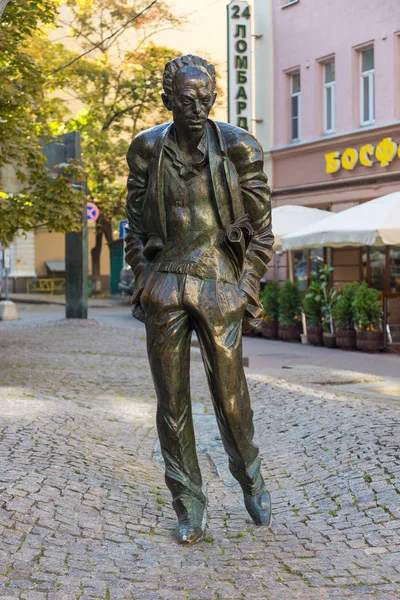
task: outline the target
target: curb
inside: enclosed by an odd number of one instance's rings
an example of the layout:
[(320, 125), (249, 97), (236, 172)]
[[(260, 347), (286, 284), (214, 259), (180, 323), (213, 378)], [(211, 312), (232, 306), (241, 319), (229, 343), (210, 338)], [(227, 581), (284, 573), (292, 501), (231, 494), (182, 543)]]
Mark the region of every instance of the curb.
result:
[[(49, 305), (66, 306), (65, 301), (53, 299), (50, 299), (46, 297), (40, 298), (15, 298), (9, 295), (9, 299), (16, 304), (21, 304), (44, 305)], [(87, 307), (91, 309), (96, 308), (112, 308), (115, 306), (111, 304), (98, 304), (94, 305), (89, 302)], [(0, 298), (0, 300), (5, 300), (5, 298)]]

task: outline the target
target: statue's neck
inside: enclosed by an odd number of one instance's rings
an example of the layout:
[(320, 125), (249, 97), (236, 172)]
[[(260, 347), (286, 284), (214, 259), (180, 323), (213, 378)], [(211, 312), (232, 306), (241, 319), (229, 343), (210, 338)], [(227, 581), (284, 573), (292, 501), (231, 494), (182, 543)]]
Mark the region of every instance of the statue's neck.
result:
[(198, 146), (204, 134), (204, 129), (200, 130), (201, 131), (189, 132), (189, 133), (181, 127), (175, 123), (176, 138), (179, 148), (183, 154), (194, 155), (197, 151)]

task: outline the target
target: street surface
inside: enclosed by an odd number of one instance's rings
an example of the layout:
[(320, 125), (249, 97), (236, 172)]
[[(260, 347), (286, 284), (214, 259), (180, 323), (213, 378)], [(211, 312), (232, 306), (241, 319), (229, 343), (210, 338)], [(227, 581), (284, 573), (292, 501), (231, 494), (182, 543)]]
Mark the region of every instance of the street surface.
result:
[[(191, 376), (197, 442), (207, 499), (207, 528), (205, 540), (193, 548), (178, 546), (171, 538), (175, 517), (164, 481), (155, 423), (156, 400), (147, 361), (144, 328), (130, 317), (128, 307), (122, 303), (116, 307), (92, 308), (89, 321), (63, 321), (64, 307), (19, 305), (20, 322), (0, 322), (0, 600), (161, 600), (296, 600), (388, 600), (400, 597), (400, 399), (373, 390), (386, 385), (378, 376), (399, 377), (399, 356), (366, 355), (246, 338), (244, 353), (251, 359), (247, 374), (255, 416), (256, 438), (263, 460), (263, 472), (272, 495), (274, 519), (271, 529), (257, 528), (248, 518), (237, 483), (230, 476), (216, 425), (198, 350), (194, 347)], [(362, 385), (370, 388), (364, 395)]]
[[(262, 338), (244, 337), (243, 341), (244, 355), (250, 358), (250, 367), (258, 369), (273, 368), (280, 369), (287, 366), (311, 365), (339, 369), (351, 370), (385, 377), (400, 378), (400, 355), (387, 353), (378, 355), (358, 352), (345, 352), (337, 349), (331, 350), (322, 347), (304, 346), (300, 344), (277, 341), (270, 341)], [(118, 327), (140, 329), (145, 336), (144, 325), (132, 317), (128, 297), (116, 297), (112, 299), (90, 300), (89, 317), (98, 321)], [(18, 311), (21, 325), (29, 323), (43, 323), (65, 318), (65, 305), (43, 305), (18, 303)]]

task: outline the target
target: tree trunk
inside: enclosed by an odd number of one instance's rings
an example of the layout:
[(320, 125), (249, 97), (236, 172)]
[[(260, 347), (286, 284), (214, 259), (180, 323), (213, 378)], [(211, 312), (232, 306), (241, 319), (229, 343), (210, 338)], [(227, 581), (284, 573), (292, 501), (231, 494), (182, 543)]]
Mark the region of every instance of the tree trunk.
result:
[(91, 249), (92, 265), (92, 277), (99, 277), (101, 269), (100, 262), (102, 246), (103, 232), (103, 228), (96, 222), (96, 238), (95, 246)]
[(110, 220), (106, 220), (101, 214), (96, 222), (96, 241), (95, 246), (91, 249), (92, 265), (92, 277), (100, 277), (101, 273), (101, 256), (103, 237), (103, 233), (109, 245), (113, 242), (112, 229), (112, 224)]
[(7, 4), (8, 4), (9, 0), (0, 0), (0, 17), (1, 17), (5, 9)]

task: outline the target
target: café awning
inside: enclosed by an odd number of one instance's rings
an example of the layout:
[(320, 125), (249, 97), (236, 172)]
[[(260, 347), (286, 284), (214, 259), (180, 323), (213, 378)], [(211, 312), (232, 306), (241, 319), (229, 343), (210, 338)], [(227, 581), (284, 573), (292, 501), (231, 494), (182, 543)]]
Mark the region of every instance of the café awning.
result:
[(282, 240), (282, 246), (284, 250), (292, 250), (305, 248), (328, 247), (400, 245), (400, 192), (395, 192), (347, 209), (339, 213), (332, 214), (328, 218), (304, 227), (284, 236)]
[(282, 249), (281, 237), (285, 235), (296, 231), (304, 227), (317, 222), (330, 216), (330, 212), (318, 209), (297, 205), (284, 205), (272, 209), (272, 226), (275, 238), (274, 251)]

